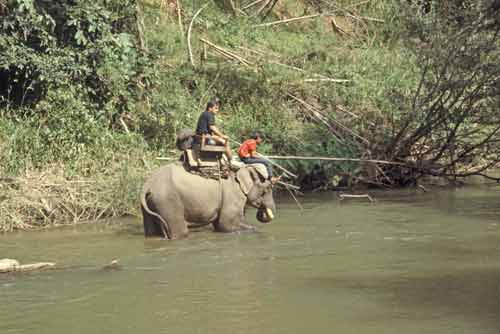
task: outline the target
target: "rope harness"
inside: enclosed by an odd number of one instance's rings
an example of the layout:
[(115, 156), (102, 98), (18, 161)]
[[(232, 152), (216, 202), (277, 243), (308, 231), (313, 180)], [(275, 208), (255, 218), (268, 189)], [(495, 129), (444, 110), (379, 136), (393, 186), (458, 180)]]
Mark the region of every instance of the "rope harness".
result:
[[(218, 173), (219, 191), (219, 200), (218, 202), (219, 204), (217, 208), (217, 214), (218, 218), (220, 216), (220, 212), (222, 208), (223, 203), (222, 202), (223, 193), (222, 195), (223, 190), (222, 185), (221, 169), (221, 165), (220, 160), (217, 160)], [(228, 175), (227, 173), (226, 177), (226, 179)]]

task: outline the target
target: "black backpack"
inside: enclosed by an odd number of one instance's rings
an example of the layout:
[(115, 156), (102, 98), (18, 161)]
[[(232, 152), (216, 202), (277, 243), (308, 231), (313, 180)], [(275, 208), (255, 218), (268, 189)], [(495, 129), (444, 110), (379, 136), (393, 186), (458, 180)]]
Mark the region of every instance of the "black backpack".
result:
[(187, 149), (191, 149), (194, 139), (195, 133), (193, 130), (189, 129), (182, 129), (177, 133), (176, 140), (176, 147), (181, 151), (183, 151)]

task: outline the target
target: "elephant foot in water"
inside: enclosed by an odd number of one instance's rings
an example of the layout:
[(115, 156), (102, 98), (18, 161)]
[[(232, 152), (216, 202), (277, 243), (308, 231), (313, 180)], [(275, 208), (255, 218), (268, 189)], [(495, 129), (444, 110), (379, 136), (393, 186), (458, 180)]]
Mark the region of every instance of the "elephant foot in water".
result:
[(249, 232), (257, 230), (256, 229), (256, 228), (250, 225), (243, 223), (239, 223), (234, 225), (230, 225), (230, 227), (219, 224), (214, 224), (214, 231), (218, 232), (229, 233)]
[(238, 232), (252, 232), (256, 231), (256, 228), (253, 226), (247, 224), (241, 223), (239, 225), (240, 230), (239, 228)]

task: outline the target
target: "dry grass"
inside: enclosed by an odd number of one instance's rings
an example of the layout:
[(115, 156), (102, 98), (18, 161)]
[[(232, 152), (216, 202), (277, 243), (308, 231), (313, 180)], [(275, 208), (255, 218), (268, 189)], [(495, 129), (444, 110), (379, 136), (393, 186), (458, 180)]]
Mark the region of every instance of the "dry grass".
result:
[(0, 180), (0, 232), (8, 232), (16, 230), (24, 230), (94, 221), (106, 217), (111, 217), (137, 213), (137, 201), (138, 189), (142, 182), (142, 171), (129, 171), (125, 174), (102, 176), (98, 178), (91, 178), (77, 177), (69, 178), (64, 175), (62, 168), (53, 167), (42, 172), (34, 171), (28, 171), (22, 177)]

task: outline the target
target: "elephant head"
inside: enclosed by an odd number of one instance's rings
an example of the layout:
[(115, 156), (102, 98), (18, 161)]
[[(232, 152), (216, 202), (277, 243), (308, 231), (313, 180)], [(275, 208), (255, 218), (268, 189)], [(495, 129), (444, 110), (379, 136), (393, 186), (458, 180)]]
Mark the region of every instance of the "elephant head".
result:
[(276, 209), (272, 192), (272, 185), (270, 181), (265, 179), (252, 167), (243, 167), (245, 168), (240, 168), (236, 174), (236, 179), (239, 183), (241, 189), (246, 196), (248, 203), (258, 209), (256, 217), (261, 223), (268, 223), (273, 220)]

